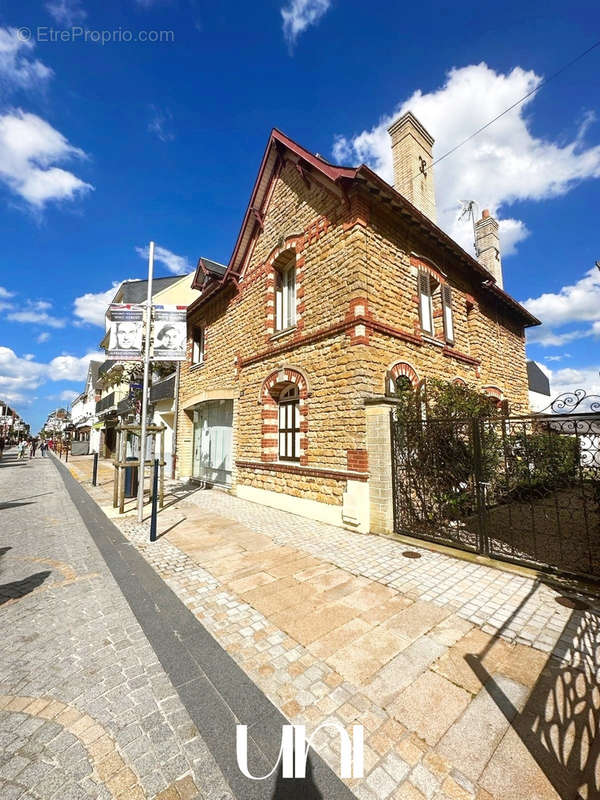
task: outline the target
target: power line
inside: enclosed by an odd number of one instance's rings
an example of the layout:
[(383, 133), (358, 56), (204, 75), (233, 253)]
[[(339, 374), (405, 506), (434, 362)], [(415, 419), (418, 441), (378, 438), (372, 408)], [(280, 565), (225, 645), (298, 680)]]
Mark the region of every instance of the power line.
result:
[[(455, 146), (431, 163), (430, 168), (439, 163), (498, 120), (503, 116), (522, 103), (532, 95), (537, 92), (555, 78), (600, 45), (600, 39), (598, 41), (567, 63), (514, 103)], [(411, 181), (418, 177), (423, 173), (419, 172), (409, 179)]]

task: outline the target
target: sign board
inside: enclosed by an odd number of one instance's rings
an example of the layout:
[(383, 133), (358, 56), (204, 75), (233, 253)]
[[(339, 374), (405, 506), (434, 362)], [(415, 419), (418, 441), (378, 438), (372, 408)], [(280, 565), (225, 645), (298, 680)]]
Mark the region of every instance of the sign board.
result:
[(153, 356), (154, 360), (177, 361), (184, 361), (186, 357), (186, 306), (154, 306), (154, 323)]
[(113, 304), (109, 307), (108, 316), (110, 334), (108, 347), (106, 351), (106, 359), (111, 360), (127, 361), (132, 360), (142, 360), (142, 340), (144, 319), (144, 310), (142, 306), (122, 305)]

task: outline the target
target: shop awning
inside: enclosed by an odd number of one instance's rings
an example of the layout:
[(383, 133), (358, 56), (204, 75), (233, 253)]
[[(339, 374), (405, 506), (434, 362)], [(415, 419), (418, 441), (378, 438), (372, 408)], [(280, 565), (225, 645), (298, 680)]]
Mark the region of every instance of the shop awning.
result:
[(92, 427), (92, 429), (97, 430), (102, 429), (104, 426), (104, 422), (100, 421), (101, 422), (96, 422)]

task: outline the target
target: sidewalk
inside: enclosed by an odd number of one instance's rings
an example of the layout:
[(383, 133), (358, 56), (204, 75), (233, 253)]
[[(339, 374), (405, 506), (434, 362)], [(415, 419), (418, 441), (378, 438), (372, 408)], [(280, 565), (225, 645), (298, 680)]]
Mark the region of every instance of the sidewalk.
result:
[[(310, 731), (329, 718), (347, 727), (358, 722), (365, 727), (365, 780), (350, 783), (358, 798), (517, 800), (597, 796), (595, 750), (588, 744), (598, 727), (597, 664), (599, 605), (586, 599), (593, 608), (578, 610), (559, 605), (557, 590), (531, 579), (411, 546), (415, 558), (403, 557), (407, 546), (381, 537), (359, 535), (235, 498), (222, 492), (198, 490), (185, 495), (183, 488), (159, 517), (160, 541), (148, 542), (148, 522), (139, 525), (129, 516), (116, 523), (178, 596), (292, 723), (305, 723)], [(101, 506), (111, 505), (111, 486), (89, 487), (90, 460), (72, 459), (68, 467)], [(339, 770), (337, 738), (322, 731), (316, 748), (333, 770)]]
[(39, 800), (111, 800), (222, 800), (233, 795), (138, 622), (97, 549), (67, 493), (53, 459), (37, 457), (17, 462), (15, 450), (6, 452), (0, 462), (0, 603), (2, 618), (2, 657), (0, 661), (0, 797), (4, 800), (35, 797)]

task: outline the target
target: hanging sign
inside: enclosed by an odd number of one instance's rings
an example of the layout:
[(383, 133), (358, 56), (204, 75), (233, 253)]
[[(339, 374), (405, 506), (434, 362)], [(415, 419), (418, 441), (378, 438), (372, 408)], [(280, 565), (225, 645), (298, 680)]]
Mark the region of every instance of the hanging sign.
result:
[(168, 306), (154, 306), (154, 319), (153, 356), (155, 360), (182, 361), (186, 359), (186, 316), (187, 308), (183, 306)]
[(109, 342), (105, 357), (109, 360), (142, 360), (142, 339), (144, 319), (144, 310), (142, 306), (122, 305), (113, 304), (109, 307), (108, 314), (110, 329)]

